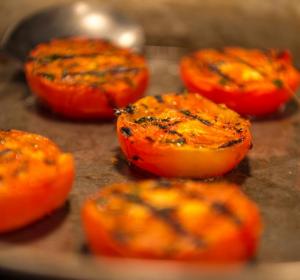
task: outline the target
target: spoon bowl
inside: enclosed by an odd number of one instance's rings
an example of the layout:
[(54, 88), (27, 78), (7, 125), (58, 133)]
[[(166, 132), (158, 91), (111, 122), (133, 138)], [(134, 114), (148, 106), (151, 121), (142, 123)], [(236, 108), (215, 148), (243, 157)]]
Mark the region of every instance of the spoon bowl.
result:
[(74, 2), (74, 3), (51, 7), (40, 11), (24, 19), (12, 28), (8, 29), (1, 41), (2, 48), (12, 56), (21, 61), (25, 61), (30, 50), (39, 43), (49, 41), (53, 38), (63, 37), (78, 36), (93, 38), (101, 38), (110, 40), (120, 46), (130, 48), (136, 51), (141, 51), (143, 47), (145, 39), (143, 30), (137, 23), (114, 10), (109, 6), (97, 3), (81, 2)]

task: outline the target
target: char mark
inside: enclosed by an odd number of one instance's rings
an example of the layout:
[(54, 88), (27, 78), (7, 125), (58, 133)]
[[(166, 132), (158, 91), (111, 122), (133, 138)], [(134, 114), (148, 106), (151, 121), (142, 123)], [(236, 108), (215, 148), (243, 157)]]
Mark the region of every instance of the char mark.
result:
[(241, 222), (240, 218), (237, 217), (228, 207), (228, 206), (221, 202), (214, 202), (211, 206), (212, 209), (217, 213), (221, 215), (223, 215), (229, 217), (235, 224), (240, 225), (241, 225), (242, 222)]
[(237, 133), (239, 133), (243, 132), (243, 129), (241, 128), (234, 128)]
[(257, 72), (261, 75), (264, 76), (268, 76), (264, 72), (257, 68), (253, 65), (247, 61), (240, 57), (227, 52), (225, 51), (227, 50), (222, 49), (222, 51), (220, 52), (222, 52), (234, 59), (238, 62), (247, 66), (253, 70)]
[(54, 165), (55, 164), (55, 160), (46, 158), (45, 157), (44, 162), (46, 165)]
[(162, 119), (151, 116), (145, 116), (135, 120), (133, 121), (138, 124), (149, 123), (152, 125), (154, 125), (162, 129), (167, 129), (169, 125), (170, 126), (174, 124), (168, 124), (164, 125), (160, 122), (167, 123), (171, 120), (168, 118)]
[(154, 139), (149, 136), (146, 136), (145, 138), (148, 142), (152, 143), (155, 142)]
[(157, 118), (156, 118), (152, 116), (145, 116), (143, 117), (142, 117), (138, 119), (134, 120), (135, 123), (140, 124), (148, 122), (157, 121)]
[(221, 79), (221, 81), (225, 81), (222, 83), (230, 82), (237, 85), (237, 86), (241, 88), (244, 86), (238, 83), (228, 75), (224, 73), (223, 72), (218, 66), (217, 64), (211, 63), (207, 63), (206, 65), (209, 70), (214, 73), (218, 75)]
[(37, 75), (47, 79), (51, 81), (55, 80), (55, 75), (50, 73), (42, 72), (38, 73), (37, 74)]
[(154, 186), (157, 188), (171, 188), (172, 186), (172, 184), (169, 180), (165, 179), (162, 179), (158, 180), (156, 185)]
[(185, 115), (195, 120), (197, 120), (203, 124), (207, 126), (211, 126), (213, 125), (212, 122), (211, 122), (200, 117), (194, 114), (193, 114), (188, 110), (181, 110), (180, 112)]
[(183, 137), (181, 137), (177, 139), (166, 139), (165, 141), (166, 143), (175, 144), (179, 146), (181, 146), (185, 144), (186, 144), (186, 139)]
[(115, 110), (115, 114), (116, 116), (120, 116), (123, 113), (134, 114), (135, 112), (136, 107), (134, 105), (130, 104), (129, 105), (122, 109), (117, 109)]
[(280, 79), (275, 79), (274, 81), (273, 79), (273, 83), (278, 89), (282, 89), (284, 86), (284, 84), (282, 80)]
[(131, 129), (127, 127), (121, 127), (120, 132), (121, 130), (121, 132), (125, 137), (129, 137), (133, 135)]
[(125, 112), (129, 114), (134, 114), (135, 112), (135, 106), (131, 104), (130, 104), (123, 109), (124, 111)]
[(113, 75), (127, 73), (132, 73), (137, 74), (141, 69), (142, 68), (133, 67), (115, 66), (117, 67), (108, 68), (101, 71), (95, 70), (86, 71), (74, 72), (69, 72), (63, 73), (62, 78), (64, 78), (67, 76), (88, 76), (103, 77), (108, 74)]
[(173, 135), (177, 135), (181, 137), (184, 135), (180, 133), (175, 130), (169, 130), (166, 132)]
[(243, 138), (238, 138), (240, 139), (231, 140), (219, 146), (218, 148), (225, 148), (230, 147), (242, 142), (243, 140)]
[(38, 57), (29, 57), (27, 61), (36, 61), (40, 63), (49, 63), (53, 61), (60, 60), (64, 60), (76, 58), (86, 58), (91, 57), (91, 58), (104, 54), (96, 53), (92, 53), (88, 54), (51, 54), (46, 56)]
[(162, 96), (160, 95), (155, 95), (154, 97), (157, 101), (159, 103), (163, 103), (164, 101)]
[(197, 236), (196, 236), (186, 231), (186, 229), (173, 217), (174, 213), (177, 209), (172, 207), (162, 208), (157, 208), (144, 200), (142, 198), (135, 194), (118, 194), (121, 196), (129, 202), (138, 204), (143, 206), (149, 210), (155, 216), (165, 223), (170, 227), (178, 234), (191, 240), (195, 246), (200, 247), (201, 247), (205, 246), (204, 241)]
[(8, 148), (6, 149), (4, 149), (0, 151), (0, 157), (4, 156), (12, 152), (13, 152), (13, 150)]

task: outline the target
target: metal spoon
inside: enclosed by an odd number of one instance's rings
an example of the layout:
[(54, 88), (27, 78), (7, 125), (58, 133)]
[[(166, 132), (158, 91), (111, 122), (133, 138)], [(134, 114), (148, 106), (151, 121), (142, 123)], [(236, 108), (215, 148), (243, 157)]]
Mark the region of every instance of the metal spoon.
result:
[(111, 7), (101, 4), (85, 2), (77, 2), (69, 4), (57, 6), (42, 10), (24, 19), (15, 26), (7, 31), (1, 41), (2, 49), (7, 52), (12, 56), (24, 62), (29, 52), (37, 43), (45, 42), (57, 37), (84, 36), (92, 38), (101, 38), (108, 39), (121, 46), (131, 48), (137, 51), (141, 51), (144, 43), (144, 34), (142, 29), (137, 23), (113, 10)]

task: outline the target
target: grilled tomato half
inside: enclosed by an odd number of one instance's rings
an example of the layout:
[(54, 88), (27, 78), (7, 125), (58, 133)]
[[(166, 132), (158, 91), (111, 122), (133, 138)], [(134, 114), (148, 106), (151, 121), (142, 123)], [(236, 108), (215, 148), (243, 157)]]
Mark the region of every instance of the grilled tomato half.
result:
[(225, 106), (216, 104), (207, 99), (196, 94), (168, 94), (159, 96), (148, 96), (141, 99), (132, 105), (118, 111), (117, 130), (120, 145), (129, 162), (143, 169), (160, 176), (171, 177), (188, 177), (201, 178), (221, 175), (232, 169), (243, 159), (251, 145), (250, 123)]
[(82, 211), (82, 219), (87, 239), (92, 251), (97, 254), (137, 258), (146, 258), (184, 260), (215, 263), (243, 262), (254, 256), (262, 228), (260, 216), (257, 206), (243, 194), (237, 186), (224, 183), (204, 183), (188, 181), (184, 182), (160, 180), (150, 180), (137, 183), (122, 183), (104, 187), (93, 197), (84, 204)]
[(72, 185), (74, 174), (74, 167), (72, 155), (62, 153), (55, 144), (48, 139), (39, 135), (29, 133), (15, 130), (5, 131), (0, 131), (0, 211), (1, 215), (0, 222), (0, 233), (14, 230), (29, 224), (45, 216), (57, 208), (63, 205), (70, 190)]
[(114, 117), (113, 110), (116, 107), (122, 107), (136, 100), (142, 96), (148, 82), (148, 71), (144, 58), (127, 49), (120, 48), (106, 41), (95, 39), (73, 38), (66, 39), (56, 39), (48, 43), (44, 43), (37, 46), (30, 54), (27, 62), (25, 65), (25, 70), (28, 83), (32, 91), (54, 111), (68, 117), (81, 119), (98, 118), (110, 118)]
[(273, 49), (264, 51), (255, 49), (245, 49), (232, 47), (220, 50), (212, 49), (204, 49), (182, 58), (180, 67), (182, 80), (189, 91), (199, 93), (218, 103), (224, 103), (230, 108), (241, 114), (248, 115), (261, 116), (269, 114), (275, 111), (292, 97), (300, 82), (300, 76), (298, 71), (293, 67), (290, 54), (286, 51), (280, 51)]

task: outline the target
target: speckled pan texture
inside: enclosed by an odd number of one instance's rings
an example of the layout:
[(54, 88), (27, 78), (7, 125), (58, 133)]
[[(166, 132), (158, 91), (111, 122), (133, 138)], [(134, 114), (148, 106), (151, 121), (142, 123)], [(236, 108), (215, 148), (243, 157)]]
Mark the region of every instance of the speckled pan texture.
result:
[[(61, 119), (36, 103), (30, 94), (23, 75), (15, 64), (6, 55), (0, 55), (0, 128), (14, 128), (42, 134), (53, 140), (65, 151), (73, 153), (76, 161), (76, 181), (68, 202), (64, 207), (43, 220), (22, 230), (0, 236), (0, 267), (24, 272), (55, 276), (62, 276), (77, 279), (159, 279), (193, 279), (193, 275), (185, 276), (191, 270), (178, 266), (176, 272), (168, 265), (165, 271), (161, 263), (148, 265), (107, 260), (97, 261), (91, 260), (82, 233), (79, 214), (81, 203), (101, 186), (115, 182), (148, 178), (148, 175), (129, 168), (121, 154), (115, 132), (115, 124), (110, 122), (73, 122)], [(227, 0), (202, 1), (192, 0), (182, 1), (160, 0), (144, 1), (129, 0), (112, 2), (120, 10), (139, 21), (145, 29), (147, 41), (145, 52), (150, 64), (151, 78), (150, 86), (146, 94), (152, 95), (164, 92), (179, 91), (183, 88), (178, 75), (178, 63), (181, 56), (190, 50), (199, 47), (217, 47), (227, 45), (240, 45), (248, 47), (285, 47), (290, 48), (296, 60), (296, 65), (300, 66), (300, 39), (298, 35), (300, 28), (300, 2), (288, 0), (261, 1), (255, 0), (249, 1)], [(253, 121), (254, 148), (238, 167), (221, 179), (230, 181), (240, 184), (247, 195), (259, 205), (264, 221), (265, 228), (259, 252), (251, 273), (255, 275), (251, 279), (297, 279), (292, 277), (300, 274), (300, 109), (296, 101), (292, 100), (279, 112), (265, 119)], [(0, 34), (8, 26), (35, 9), (62, 1), (38, 1), (13, 0), (0, 2)]]

